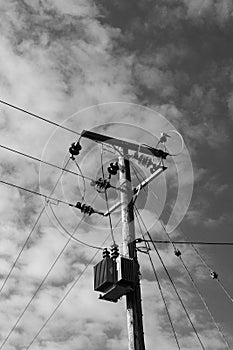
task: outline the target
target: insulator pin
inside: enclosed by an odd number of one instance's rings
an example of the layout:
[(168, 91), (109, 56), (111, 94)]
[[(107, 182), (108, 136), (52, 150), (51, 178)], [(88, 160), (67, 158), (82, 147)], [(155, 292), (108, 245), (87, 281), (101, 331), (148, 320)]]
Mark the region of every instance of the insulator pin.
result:
[(69, 150), (69, 151), (71, 155), (71, 157), (70, 158), (74, 160), (75, 159), (75, 155), (76, 157), (80, 152), (82, 148), (82, 147), (79, 142), (73, 142), (70, 147)]
[(111, 258), (115, 260), (119, 255), (119, 249), (118, 245), (113, 245), (111, 248)]
[(116, 163), (110, 163), (109, 168), (108, 166), (107, 170), (109, 174), (109, 178), (111, 178), (111, 175), (116, 175), (119, 169), (119, 165), (118, 162), (114, 162)]
[(110, 258), (110, 253), (108, 249), (106, 248), (104, 248), (103, 251), (103, 256), (102, 254), (103, 258), (103, 259), (108, 258)]

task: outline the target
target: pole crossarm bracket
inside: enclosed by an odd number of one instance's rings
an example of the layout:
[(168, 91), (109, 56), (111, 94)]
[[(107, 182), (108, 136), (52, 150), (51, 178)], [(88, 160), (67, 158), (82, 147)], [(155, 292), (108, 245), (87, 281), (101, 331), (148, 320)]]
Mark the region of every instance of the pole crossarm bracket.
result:
[[(163, 172), (167, 169), (167, 167), (160, 165), (162, 166), (158, 166), (157, 170), (150, 176), (146, 179), (141, 182), (140, 184), (133, 188), (133, 201), (134, 203), (136, 199), (142, 189), (146, 186), (153, 180), (157, 177)], [(121, 202), (117, 202), (119, 203), (114, 204), (109, 210), (104, 213), (104, 216), (108, 216), (121, 206)]]
[(142, 153), (162, 159), (166, 159), (169, 154), (163, 150), (154, 148), (147, 145), (142, 145), (119, 139), (109, 136), (96, 133), (95, 133), (91, 131), (83, 130), (81, 134), (81, 137), (87, 138), (97, 142), (98, 142), (129, 149), (127, 150), (138, 151), (140, 148), (140, 153)]

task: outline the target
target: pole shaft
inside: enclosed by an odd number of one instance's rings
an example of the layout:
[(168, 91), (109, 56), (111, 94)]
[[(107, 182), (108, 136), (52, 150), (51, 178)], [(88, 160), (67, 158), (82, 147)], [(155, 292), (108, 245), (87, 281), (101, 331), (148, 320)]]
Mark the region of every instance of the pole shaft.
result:
[(137, 280), (134, 291), (130, 292), (126, 296), (127, 322), (128, 332), (129, 350), (145, 350), (142, 316), (141, 293), (139, 275), (139, 266), (137, 261), (137, 257), (135, 241), (134, 212), (133, 214), (133, 194), (131, 182), (130, 167), (130, 163), (126, 156), (129, 151), (123, 147), (122, 152), (123, 155), (119, 157), (120, 177), (120, 185), (124, 189), (121, 193), (121, 203), (122, 225), (123, 253), (126, 257), (133, 258), (138, 266)]

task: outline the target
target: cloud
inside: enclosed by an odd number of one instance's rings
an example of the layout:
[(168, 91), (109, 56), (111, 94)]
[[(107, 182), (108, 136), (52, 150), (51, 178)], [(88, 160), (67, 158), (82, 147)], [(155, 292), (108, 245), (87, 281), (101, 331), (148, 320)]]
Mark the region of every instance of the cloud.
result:
[[(193, 51), (185, 38), (178, 40), (177, 34), (186, 15), (184, 8), (177, 2), (172, 8), (159, 2), (154, 7), (149, 21), (146, 20), (149, 7), (145, 1), (138, 5), (146, 18), (128, 12), (125, 16), (120, 16), (126, 27), (107, 22), (107, 17), (93, 1), (13, 1), (0, 1), (1, 44), (0, 70), (1, 98), (79, 131), (85, 128), (92, 128), (97, 132), (107, 131), (116, 136), (154, 145), (162, 132), (172, 127), (173, 123), (186, 132), (188, 141), (193, 142), (191, 149), (194, 155), (200, 139), (213, 149), (218, 134), (220, 140), (216, 147), (226, 144), (227, 132), (221, 123), (217, 127), (211, 118), (218, 104), (225, 103), (226, 99), (219, 92), (226, 81), (230, 67), (214, 68), (208, 69), (204, 79), (218, 85), (215, 89), (200, 79), (193, 81), (194, 72), (189, 67)], [(117, 305), (98, 301), (98, 294), (93, 291), (93, 266), (101, 257), (100, 253), (95, 259), (33, 345), (37, 350), (56, 349), (89, 349), (114, 350), (119, 347), (127, 349), (127, 341), (124, 298)], [(48, 206), (0, 296), (1, 321), (0, 321), (2, 342), (52, 264), (67, 241), (67, 235), (61, 234)], [(81, 272), (95, 251), (71, 241), (31, 305), (6, 344), (6, 349), (13, 350), (27, 345)], [(62, 166), (67, 158), (68, 147), (77, 137), (47, 124), (1, 105), (0, 131), (1, 143)], [(3, 282), (45, 202), (30, 194), (1, 185), (0, 211), (1, 215), (1, 259), (1, 282)], [(36, 163), (1, 150), (1, 178), (47, 194), (52, 190), (60, 172), (45, 166), (39, 167)], [(163, 305), (157, 291), (154, 299), (151, 271), (148, 261), (142, 258), (145, 325), (148, 348), (153, 348), (156, 340), (160, 347), (168, 350), (173, 348)], [(92, 215), (78, 230), (76, 237), (99, 247), (109, 233), (109, 223)], [(163, 275), (162, 281), (170, 309), (183, 337), (183, 348), (194, 349), (196, 345), (184, 323), (182, 313)], [(90, 146), (91, 142), (82, 139), (83, 152), (80, 158), (82, 169), (89, 176), (95, 176), (100, 167), (99, 148)], [(193, 293), (183, 275), (171, 249), (161, 249), (161, 255), (174, 275), (179, 286), (187, 287), (189, 293), (183, 294), (188, 305), (192, 306)], [(53, 196), (74, 203), (81, 197), (77, 179), (66, 173)], [(53, 205), (56, 215), (71, 233), (81, 217), (75, 210), (71, 211), (65, 204)], [(148, 225), (153, 225), (153, 237), (164, 237), (161, 227), (150, 209), (151, 197), (148, 206), (142, 212)], [(192, 182), (185, 164), (185, 158), (181, 157), (177, 162), (184, 187)], [(187, 250), (184, 254), (195, 277), (202, 271), (194, 256)], [(157, 182), (157, 187), (150, 187), (159, 199), (164, 202), (165, 177)], [(200, 325), (206, 343), (213, 347), (211, 340), (214, 333), (209, 330), (203, 331), (204, 315)], [(150, 45), (136, 36), (138, 31), (151, 33)], [(86, 180), (86, 198), (88, 202), (94, 199), (93, 189)], [(174, 219), (178, 220), (186, 208), (185, 197)], [(142, 101), (167, 117), (159, 117), (158, 113), (138, 104)], [(227, 17), (226, 10), (219, 2), (218, 16)], [(104, 199), (99, 196), (93, 206), (104, 208)], [(171, 177), (167, 176), (171, 197), (175, 194)], [(175, 28), (175, 40), (170, 40), (169, 28)], [(130, 5), (121, 3), (116, 5), (119, 11)], [(205, 126), (200, 128), (200, 115), (204, 115)], [(116, 232), (117, 242), (121, 241), (120, 227)], [(69, 164), (70, 169), (77, 170), (74, 164)], [(123, 44), (124, 39), (130, 49), (126, 49)], [(104, 158), (107, 164), (109, 158), (105, 152)], [(161, 204), (155, 203), (156, 209), (161, 209)], [(179, 232), (174, 232), (172, 237), (179, 237)], [(105, 244), (109, 247), (112, 240), (108, 239)], [(204, 68), (196, 75), (201, 78)], [(134, 45), (139, 45), (138, 50), (132, 49)], [(117, 214), (112, 221), (117, 222)]]
[(215, 21), (220, 25), (231, 19), (233, 11), (233, 6), (231, 1), (229, 0), (218, 1), (210, 0), (199, 0), (194, 2), (190, 0), (183, 0), (183, 1), (187, 8), (187, 16), (193, 19), (201, 19), (203, 20), (207, 18), (207, 19), (211, 21)]

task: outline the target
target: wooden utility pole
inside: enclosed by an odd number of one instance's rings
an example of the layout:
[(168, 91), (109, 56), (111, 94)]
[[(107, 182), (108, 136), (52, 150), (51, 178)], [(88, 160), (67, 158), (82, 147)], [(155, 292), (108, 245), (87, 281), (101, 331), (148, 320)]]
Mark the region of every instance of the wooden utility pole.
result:
[[(118, 147), (120, 155), (118, 164), (119, 164), (121, 195), (121, 201), (108, 210), (104, 215), (105, 216), (109, 215), (119, 207), (121, 207), (122, 225), (123, 251), (123, 255), (127, 258), (133, 259), (136, 267), (135, 272), (136, 276), (135, 280), (136, 280), (134, 287), (127, 291), (126, 298), (127, 320), (129, 346), (129, 350), (145, 350), (143, 327), (140, 279), (139, 265), (137, 259), (137, 253), (135, 241), (134, 210), (133, 209), (135, 196), (137, 196), (138, 191), (144, 187), (167, 168), (162, 165), (158, 166), (157, 168), (151, 176), (133, 189), (132, 187), (130, 169), (130, 164), (128, 150), (138, 152), (140, 147), (140, 153), (152, 156), (157, 157), (161, 160), (166, 158), (168, 153), (151, 147), (146, 145), (141, 145), (123, 140), (84, 130), (81, 136), (95, 141), (114, 146), (115, 150)], [(115, 287), (100, 298), (103, 299), (116, 302), (117, 300)]]
[(119, 157), (120, 177), (120, 185), (123, 190), (121, 193), (121, 203), (122, 225), (123, 253), (124, 256), (134, 259), (137, 267), (135, 289), (127, 294), (126, 297), (127, 320), (128, 334), (129, 350), (145, 350), (142, 315), (141, 296), (139, 273), (139, 265), (137, 259), (137, 254), (135, 242), (135, 228), (134, 223), (133, 200), (133, 193), (132, 189), (129, 158), (127, 160), (128, 151), (125, 147), (121, 149), (122, 156)]

